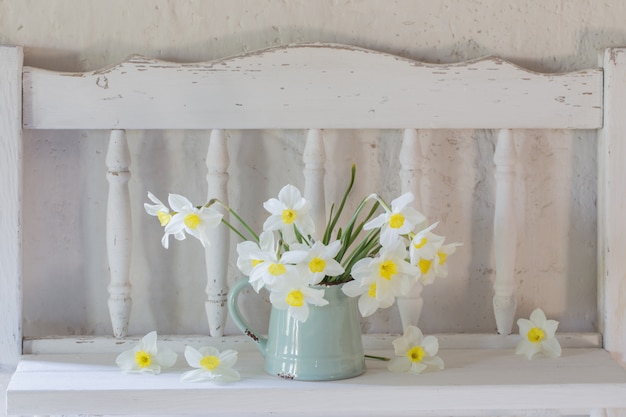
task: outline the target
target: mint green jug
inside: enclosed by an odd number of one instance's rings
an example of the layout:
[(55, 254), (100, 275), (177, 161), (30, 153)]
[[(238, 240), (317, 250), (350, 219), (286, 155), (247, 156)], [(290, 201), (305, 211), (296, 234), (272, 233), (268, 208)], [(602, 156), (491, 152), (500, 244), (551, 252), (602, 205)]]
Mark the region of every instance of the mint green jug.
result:
[(357, 307), (357, 299), (346, 296), (341, 290), (341, 285), (317, 286), (326, 290), (324, 298), (330, 303), (323, 307), (311, 306), (308, 319), (304, 322), (300, 322), (289, 315), (287, 310), (282, 310), (272, 307), (267, 337), (263, 336), (249, 325), (240, 312), (237, 302), (239, 294), (248, 284), (248, 278), (239, 281), (231, 289), (228, 296), (228, 305), (231, 316), (239, 329), (254, 340), (264, 358), (264, 368), (267, 373), (288, 379), (314, 381), (345, 379), (358, 376), (365, 372), (364, 352), (362, 343), (359, 318)]

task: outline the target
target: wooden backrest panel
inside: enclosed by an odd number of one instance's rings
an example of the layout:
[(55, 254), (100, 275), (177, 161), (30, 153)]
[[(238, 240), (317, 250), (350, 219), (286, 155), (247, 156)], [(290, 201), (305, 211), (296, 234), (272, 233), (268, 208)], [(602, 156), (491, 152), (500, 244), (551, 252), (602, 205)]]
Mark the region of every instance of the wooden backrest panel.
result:
[(596, 69), (565, 74), (538, 74), (520, 68), (498, 58), (489, 58), (453, 65), (426, 64), (386, 54), (341, 45), (305, 44), (270, 49), (245, 55), (206, 63), (178, 64), (134, 56), (127, 61), (106, 69), (85, 73), (59, 73), (27, 67), (24, 71), (24, 127), (30, 129), (143, 129), (354, 128), (565, 128), (594, 129), (602, 126), (602, 70)]

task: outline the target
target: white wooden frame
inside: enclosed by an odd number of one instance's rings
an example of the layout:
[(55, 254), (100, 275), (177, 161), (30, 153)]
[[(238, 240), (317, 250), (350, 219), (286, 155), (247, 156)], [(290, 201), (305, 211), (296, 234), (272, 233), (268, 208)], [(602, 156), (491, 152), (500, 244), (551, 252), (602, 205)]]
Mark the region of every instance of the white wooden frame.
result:
[[(626, 49), (607, 49), (601, 68), (566, 74), (534, 74), (495, 57), (451, 65), (431, 65), (343, 45), (310, 44), (282, 47), (208, 63), (176, 64), (137, 56), (107, 69), (86, 73), (59, 73), (23, 66), (20, 47), (0, 47), (0, 182), (3, 196), (0, 237), (0, 282), (4, 296), (0, 309), (0, 351), (3, 367), (18, 367), (8, 391), (9, 412), (24, 414), (205, 414), (206, 397), (212, 398), (215, 413), (230, 411), (252, 414), (302, 412), (302, 404), (314, 393), (330, 400), (308, 413), (330, 415), (373, 415), (379, 412), (449, 414), (557, 411), (609, 413), (626, 406), (626, 374), (620, 366), (626, 355), (626, 267), (620, 259), (626, 251), (626, 224), (622, 215), (626, 206), (626, 140), (626, 99)], [(125, 337), (130, 306), (128, 268), (131, 258), (123, 215), (109, 221), (109, 255), (113, 257), (109, 304), (116, 338), (89, 339), (101, 354), (72, 356), (78, 344), (68, 337), (62, 345), (49, 340), (31, 341), (22, 350), (20, 269), (21, 129), (111, 129), (111, 144), (107, 158), (111, 188), (109, 210), (122, 215), (128, 202), (126, 183), (130, 175), (124, 129), (212, 129), (207, 176), (211, 193), (225, 194), (228, 164), (223, 129), (273, 128), (309, 130), (304, 157), (307, 196), (321, 196), (324, 154), (320, 128), (405, 128), (403, 152), (415, 152), (418, 129), (461, 128), (500, 129), (495, 161), (498, 190), (494, 239), (499, 242), (494, 302), (500, 335), (442, 336), (442, 348), (451, 348), (458, 372), (430, 376), (418, 382), (409, 379), (395, 380), (374, 367), (366, 376), (342, 383), (288, 385), (258, 372), (256, 353), (236, 338), (222, 337), (226, 290), (223, 270), (208, 271), (207, 308), (213, 343), (228, 346), (236, 343), (242, 353), (242, 366), (254, 377), (225, 391), (205, 387), (190, 389), (169, 377), (131, 387), (110, 364), (112, 355), (134, 341)], [(516, 362), (510, 351), (516, 339), (510, 335), (515, 307), (513, 263), (516, 247), (498, 226), (514, 218), (511, 190), (515, 157), (510, 128), (596, 129), (599, 133), (598, 286), (599, 334), (561, 336), (566, 352), (562, 361), (539, 366)], [(407, 190), (419, 188), (419, 167), (401, 159), (402, 189)], [(403, 311), (403, 322), (414, 322), (419, 314), (418, 293)], [(204, 340), (172, 338), (168, 341), (179, 348), (185, 343), (197, 344)], [(380, 337), (365, 337), (370, 349), (383, 349)], [(418, 385), (424, 394), (417, 399), (410, 395)], [(323, 217), (323, 200), (315, 213)], [(93, 379), (104, 382), (86, 388)], [(274, 97), (271, 103), (258, 97)]]

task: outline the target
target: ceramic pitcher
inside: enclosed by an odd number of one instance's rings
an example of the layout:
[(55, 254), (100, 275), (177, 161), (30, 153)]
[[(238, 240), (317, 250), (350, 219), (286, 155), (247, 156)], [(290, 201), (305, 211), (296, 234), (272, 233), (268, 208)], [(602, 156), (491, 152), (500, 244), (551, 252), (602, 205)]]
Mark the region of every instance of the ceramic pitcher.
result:
[(264, 370), (270, 374), (288, 379), (301, 380), (333, 380), (355, 377), (365, 372), (365, 365), (357, 305), (357, 299), (346, 296), (341, 290), (341, 285), (323, 286), (316, 287), (325, 289), (325, 298), (330, 304), (323, 306), (310, 306), (309, 318), (303, 323), (289, 315), (287, 310), (283, 310), (272, 307), (267, 337), (262, 336), (257, 330), (251, 328), (246, 319), (241, 315), (237, 302), (239, 294), (248, 284), (248, 279), (242, 279), (233, 286), (228, 297), (229, 311), (235, 323), (243, 332), (254, 340), (264, 358)]

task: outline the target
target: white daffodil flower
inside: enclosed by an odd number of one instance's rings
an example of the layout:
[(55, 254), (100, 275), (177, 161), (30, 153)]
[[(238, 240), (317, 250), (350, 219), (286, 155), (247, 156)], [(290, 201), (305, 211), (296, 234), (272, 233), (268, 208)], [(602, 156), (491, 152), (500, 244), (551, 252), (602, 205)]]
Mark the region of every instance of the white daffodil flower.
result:
[(277, 255), (277, 250), (263, 251), (256, 254), (256, 264), (250, 272), (249, 277), (250, 284), (257, 293), (264, 286), (271, 290), (276, 284), (289, 278), (290, 277), (299, 275), (297, 264), (305, 259), (307, 252), (299, 250), (290, 251), (286, 252), (281, 255)]
[(437, 255), (444, 241), (444, 237), (432, 233), (432, 229), (439, 223), (436, 223), (419, 232), (414, 236), (409, 247), (410, 262), (419, 268), (419, 272), (418, 276), (424, 285), (432, 284), (436, 277), (436, 272), (435, 265), (438, 260)]
[[(447, 258), (455, 252), (457, 247), (463, 245), (459, 243), (452, 243), (450, 244), (446, 244), (441, 246), (437, 252), (437, 255), (434, 266), (435, 274), (437, 278), (446, 278), (448, 275), (448, 267)], [(432, 281), (428, 282), (432, 284)]]
[(134, 348), (123, 352), (116, 358), (116, 363), (124, 372), (135, 373), (146, 373), (159, 374), (161, 370), (173, 366), (177, 359), (177, 354), (170, 348), (158, 344), (156, 331), (152, 331), (143, 337)]
[(438, 249), (444, 242), (444, 237), (432, 233), (432, 230), (439, 224), (437, 222), (420, 231), (416, 234), (411, 241), (409, 248), (411, 263), (415, 265), (419, 262), (420, 258), (428, 259), (432, 259), (436, 256)]
[(419, 274), (417, 268), (406, 261), (407, 251), (402, 240), (398, 239), (390, 247), (383, 247), (376, 258), (364, 258), (355, 263), (352, 268), (353, 281), (346, 282), (341, 290), (350, 297), (359, 297), (358, 304), (359, 310), (363, 318), (372, 315), (376, 310), (390, 307), (395, 301), (396, 297), (408, 294), (416, 283), (415, 277)]
[[(157, 198), (150, 192), (148, 192), (148, 197), (154, 204), (144, 203), (144, 207), (146, 211), (149, 215), (156, 216), (160, 222), (161, 226), (165, 227), (170, 221), (173, 215), (170, 209), (166, 206)], [(170, 234), (165, 233), (162, 239), (162, 245), (167, 249), (169, 245), (169, 238)], [(174, 234), (174, 237), (178, 240), (185, 240), (185, 235), (183, 231)]]
[(444, 368), (444, 361), (437, 355), (439, 348), (439, 344), (437, 338), (433, 336), (428, 336), (424, 337), (420, 329), (414, 326), (408, 326), (405, 331), (403, 336), (393, 341), (396, 357), (391, 359), (388, 365), (388, 369), (393, 372), (407, 372), (415, 374), (431, 370), (440, 370)]
[(308, 283), (312, 285), (316, 285), (326, 276), (337, 276), (341, 274), (346, 270), (334, 259), (341, 248), (341, 242), (337, 240), (325, 245), (319, 241), (315, 242), (310, 248), (305, 244), (291, 245), (292, 249), (302, 250), (307, 252), (307, 256), (299, 264), (301, 268), (309, 277)]
[(259, 243), (252, 241), (246, 241), (238, 243), (236, 248), (238, 253), (237, 266), (244, 275), (249, 276), (254, 268), (265, 261), (263, 253), (267, 253), (276, 252), (273, 232), (262, 232), (259, 237)]
[(169, 222), (171, 218), (171, 214), (170, 209), (166, 206), (157, 198), (150, 192), (148, 192), (148, 197), (154, 204), (144, 203), (144, 207), (146, 211), (149, 215), (156, 216), (160, 222), (161, 226), (165, 226)]
[(530, 314), (530, 320), (521, 318), (517, 322), (522, 339), (518, 344), (516, 348), (516, 354), (523, 354), (530, 360), (537, 354), (542, 353), (549, 357), (555, 358), (561, 355), (561, 347), (555, 335), (559, 322), (555, 320), (547, 320), (544, 312), (539, 307)]
[(222, 352), (213, 347), (201, 347), (199, 350), (186, 345), (184, 355), (187, 361), (188, 365), (196, 369), (186, 372), (181, 375), (181, 381), (190, 382), (219, 381), (225, 381), (230, 382), (240, 380), (240, 373), (232, 368), (237, 360), (237, 352), (229, 349)]
[(326, 305), (330, 302), (323, 298), (325, 293), (324, 289), (313, 288), (309, 286), (307, 281), (296, 275), (282, 281), (274, 287), (270, 293), (270, 300), (273, 306), (278, 309), (287, 309), (289, 314), (300, 322), (305, 322), (309, 315), (310, 310), (309, 305), (320, 306)]
[(264, 221), (263, 231), (282, 231), (284, 240), (289, 244), (297, 242), (294, 226), (298, 229), (300, 233), (304, 236), (312, 235), (316, 229), (310, 213), (311, 204), (307, 200), (303, 198), (299, 190), (294, 185), (286, 185), (279, 192), (278, 199), (272, 198), (266, 201), (262, 206), (272, 215)]
[(367, 276), (372, 275), (376, 278), (377, 291), (383, 294), (387, 294), (389, 292), (395, 296), (405, 295), (410, 291), (414, 284), (419, 273), (418, 268), (406, 261), (407, 257), (407, 250), (403, 241), (399, 239), (388, 246), (383, 246), (376, 258), (364, 258), (356, 263), (352, 269), (352, 276), (356, 279), (365, 280)]
[(186, 198), (180, 195), (170, 193), (168, 201), (172, 209), (176, 213), (165, 227), (165, 233), (175, 235), (183, 231), (197, 238), (205, 247), (210, 244), (207, 233), (208, 229), (216, 228), (220, 223), (223, 216), (218, 211), (211, 207), (205, 207), (197, 208)]
[(387, 308), (394, 304), (395, 298), (391, 286), (381, 286), (377, 285), (377, 280), (375, 275), (364, 275), (361, 279), (355, 279), (344, 284), (342, 290), (348, 297), (359, 297), (358, 306), (361, 316), (366, 317), (370, 316), (379, 309)]
[(370, 230), (376, 228), (381, 228), (381, 235), (380, 240), (382, 245), (387, 245), (398, 238), (401, 235), (407, 235), (419, 225), (426, 220), (425, 216), (412, 207), (408, 205), (414, 200), (414, 196), (410, 191), (391, 201), (391, 210), (383, 213), (365, 224), (363, 230)]

